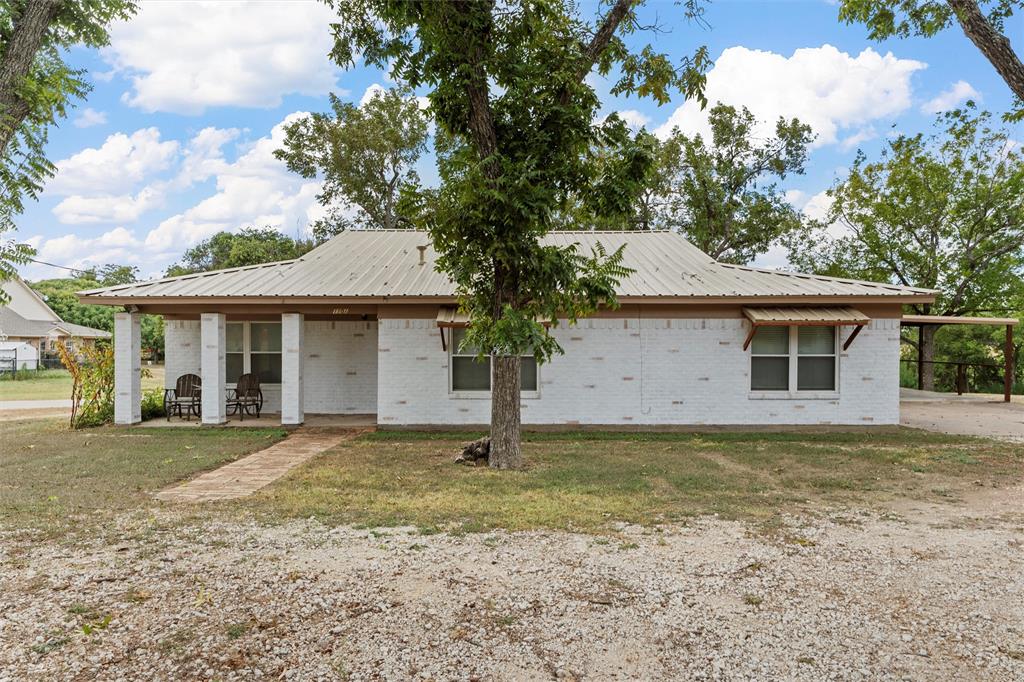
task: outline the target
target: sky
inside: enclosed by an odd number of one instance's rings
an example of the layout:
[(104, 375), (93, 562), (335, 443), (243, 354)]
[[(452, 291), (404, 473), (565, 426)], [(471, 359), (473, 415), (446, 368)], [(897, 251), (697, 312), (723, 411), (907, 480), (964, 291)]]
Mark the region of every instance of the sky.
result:
[[(357, 103), (378, 87), (393, 87), (386, 73), (362, 64), (344, 70), (329, 60), (331, 9), (316, 2), (186, 2), (145, 0), (135, 18), (111, 27), (111, 45), (100, 50), (73, 48), (68, 62), (87, 71), (94, 90), (50, 135), (47, 151), (59, 171), (18, 221), (17, 238), (36, 247), (38, 260), (78, 269), (112, 263), (137, 266), (143, 277), (157, 277), (188, 248), (221, 230), (236, 231), (248, 226), (272, 226), (291, 236), (300, 236), (322, 212), (316, 198), (320, 184), (290, 173), (272, 154), (282, 143), (284, 124), (309, 112), (328, 111), (328, 93)], [(641, 22), (660, 29), (628, 38), (636, 48), (648, 43), (677, 61), (706, 44), (715, 63), (707, 75), (708, 100), (747, 107), (763, 122), (766, 137), (780, 115), (810, 124), (816, 136), (805, 174), (787, 177), (782, 185), (791, 204), (813, 216), (823, 216), (829, 206), (825, 191), (841, 177), (859, 150), (876, 157), (889, 135), (931, 131), (936, 113), (959, 105), (969, 98), (990, 111), (1004, 113), (1013, 102), (1007, 87), (973, 45), (956, 29), (930, 39), (870, 41), (864, 26), (839, 24), (836, 4), (825, 0), (721, 1), (708, 5), (704, 25), (687, 21), (674, 1), (650, 0), (641, 11)], [(601, 117), (617, 110), (632, 125), (663, 135), (676, 126), (692, 134), (706, 129), (705, 111), (680, 95), (661, 107), (649, 100), (610, 96), (611, 79), (589, 77), (602, 100)], [(19, 271), (27, 279), (67, 276), (68, 271), (32, 263)], [(785, 252), (776, 247), (756, 261), (766, 267), (785, 267)], [(437, 182), (432, 158), (426, 156), (418, 169), (425, 182)], [(1018, 46), (1024, 38), (1024, 22), (1016, 17), (1006, 30)], [(595, 17), (600, 7), (585, 4), (584, 13)]]

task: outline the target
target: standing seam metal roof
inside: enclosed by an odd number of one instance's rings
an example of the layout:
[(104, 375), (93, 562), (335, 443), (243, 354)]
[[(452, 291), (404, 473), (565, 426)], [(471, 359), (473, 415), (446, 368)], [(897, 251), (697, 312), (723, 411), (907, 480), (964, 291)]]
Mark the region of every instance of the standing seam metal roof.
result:
[[(424, 232), (397, 230), (343, 232), (299, 259), (174, 277), (81, 292), (82, 298), (157, 298), (173, 300), (201, 297), (217, 297), (253, 299), (290, 297), (327, 298), (382, 298), (455, 297), (456, 288), (446, 275), (433, 269), (437, 255)], [(609, 253), (626, 244), (622, 263), (635, 271), (621, 280), (617, 289), (618, 297), (653, 298), (777, 297), (794, 296), (926, 296), (935, 292), (925, 289), (747, 267), (716, 262), (678, 234), (670, 232), (550, 232), (541, 243), (564, 246), (575, 243), (587, 254), (599, 241)], [(418, 246), (425, 246), (425, 264), (421, 264)]]

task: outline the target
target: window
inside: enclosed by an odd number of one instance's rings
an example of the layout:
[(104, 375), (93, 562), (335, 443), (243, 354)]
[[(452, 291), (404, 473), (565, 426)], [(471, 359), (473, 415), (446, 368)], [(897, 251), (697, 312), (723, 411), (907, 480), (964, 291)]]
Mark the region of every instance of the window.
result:
[(751, 391), (819, 391), (834, 392), (836, 388), (837, 362), (836, 339), (836, 328), (831, 326), (765, 326), (758, 329), (753, 339), (751, 347)]
[[(489, 357), (478, 358), (478, 349), (470, 346), (461, 347), (467, 331), (463, 328), (452, 328), (450, 345), (451, 355), (451, 391), (456, 392), (488, 392), (491, 387), (491, 363)], [(523, 355), (521, 359), (521, 392), (534, 392), (538, 390), (538, 372), (536, 359), (531, 355)]]
[(281, 324), (277, 322), (229, 322), (226, 326), (226, 382), (233, 385), (243, 373), (253, 373), (258, 375), (262, 384), (281, 384)]

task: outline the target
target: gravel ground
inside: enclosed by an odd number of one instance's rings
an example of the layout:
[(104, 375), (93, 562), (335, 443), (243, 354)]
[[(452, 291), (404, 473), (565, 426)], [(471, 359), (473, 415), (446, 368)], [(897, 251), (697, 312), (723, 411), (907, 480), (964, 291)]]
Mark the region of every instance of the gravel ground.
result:
[(10, 533), (0, 537), (0, 680), (377, 679), (489, 680), (538, 679), (879, 680), (1021, 680), (1024, 672), (1024, 488), (980, 492), (967, 506), (911, 506), (883, 515), (850, 509), (788, 518), (770, 529), (710, 518), (658, 529), (621, 528), (605, 537), (548, 532), (425, 537), (410, 529), (327, 528), (313, 520), (266, 527), (250, 522), (196, 522), (167, 511), (121, 517), (104, 540), (74, 545), (31, 539)]

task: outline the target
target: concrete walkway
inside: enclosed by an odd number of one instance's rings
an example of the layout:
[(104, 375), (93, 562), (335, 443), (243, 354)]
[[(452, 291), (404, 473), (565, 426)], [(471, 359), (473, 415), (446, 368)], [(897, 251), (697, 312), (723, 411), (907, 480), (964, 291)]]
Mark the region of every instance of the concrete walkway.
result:
[(241, 498), (247, 496), (276, 480), (295, 467), (302, 464), (318, 454), (362, 433), (365, 429), (341, 431), (320, 431), (299, 429), (280, 442), (246, 457), (201, 475), (193, 480), (162, 491), (155, 495), (156, 499), (169, 502), (202, 502)]

